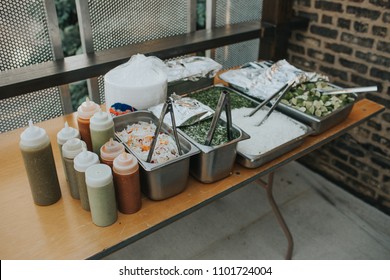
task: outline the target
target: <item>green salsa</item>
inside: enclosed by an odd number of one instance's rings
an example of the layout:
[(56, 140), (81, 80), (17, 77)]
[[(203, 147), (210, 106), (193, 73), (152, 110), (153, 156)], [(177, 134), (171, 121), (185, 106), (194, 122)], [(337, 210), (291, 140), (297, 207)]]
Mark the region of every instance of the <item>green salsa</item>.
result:
[[(211, 126), (212, 118), (200, 122), (194, 125), (179, 128), (186, 134), (195, 141), (200, 144), (204, 144), (209, 130)], [(229, 141), (227, 137), (227, 129), (225, 124), (221, 122), (217, 123), (216, 129), (210, 146), (217, 146), (225, 143)], [(232, 134), (233, 140), (239, 137), (239, 132), (233, 129)]]
[[(215, 110), (217, 106), (222, 90), (227, 90), (229, 93), (230, 101), (230, 105), (231, 109), (236, 109), (245, 107), (248, 108), (254, 108), (258, 104), (241, 95), (227, 88), (223, 87), (211, 87), (204, 89), (189, 94), (189, 97), (193, 98)], [(204, 144), (209, 130), (211, 126), (212, 119), (211, 118), (190, 126), (182, 127), (180, 129), (199, 144)], [(217, 146), (228, 142), (226, 124), (220, 121), (219, 121), (216, 128), (211, 144), (213, 146)], [(240, 136), (238, 131), (233, 129), (232, 133), (233, 140)], [(223, 110), (222, 114), (225, 114)]]
[(229, 93), (231, 109), (237, 109), (245, 107), (248, 108), (252, 108), (256, 107), (256, 103), (241, 95), (227, 88), (223, 87), (224, 88), (218, 87), (209, 87), (211, 88), (204, 89), (190, 94), (189, 96), (208, 106), (213, 109), (216, 109), (220, 96), (222, 90), (227, 90)]

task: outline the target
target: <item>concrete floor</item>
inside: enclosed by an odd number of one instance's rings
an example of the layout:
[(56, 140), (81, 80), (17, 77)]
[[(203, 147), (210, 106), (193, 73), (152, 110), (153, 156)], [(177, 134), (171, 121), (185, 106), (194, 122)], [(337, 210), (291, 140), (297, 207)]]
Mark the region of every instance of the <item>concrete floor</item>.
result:
[[(390, 217), (339, 188), (296, 162), (292, 162), (276, 172), (274, 186), (275, 198), (293, 235), (294, 243), (293, 259), (310, 260), (350, 260), (354, 259), (369, 260), (390, 259)], [(105, 259), (263, 259), (274, 260), (283, 259), (287, 248), (287, 242), (267, 201), (265, 190), (254, 184), (250, 184), (219, 200), (140, 240), (110, 255)]]

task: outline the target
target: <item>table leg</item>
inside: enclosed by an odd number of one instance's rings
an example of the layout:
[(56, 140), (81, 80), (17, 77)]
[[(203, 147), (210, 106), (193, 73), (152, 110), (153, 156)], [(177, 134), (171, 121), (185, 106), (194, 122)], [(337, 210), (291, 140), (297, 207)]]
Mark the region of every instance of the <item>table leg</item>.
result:
[(277, 205), (273, 196), (272, 187), (273, 189), (273, 184), (274, 172), (272, 172), (268, 174), (268, 181), (266, 182), (261, 179), (255, 181), (265, 189), (267, 193), (267, 197), (270, 204), (279, 224), (281, 227), (285, 235), (288, 242), (288, 247), (286, 255), (286, 259), (290, 260), (292, 257), (293, 248), (294, 244), (293, 242), (293, 238), (289, 229)]

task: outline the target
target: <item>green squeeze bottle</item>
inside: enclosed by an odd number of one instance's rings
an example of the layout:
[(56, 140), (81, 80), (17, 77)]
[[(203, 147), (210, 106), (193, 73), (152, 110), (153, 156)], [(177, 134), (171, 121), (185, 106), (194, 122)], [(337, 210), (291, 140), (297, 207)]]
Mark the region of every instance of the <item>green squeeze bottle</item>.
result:
[(114, 138), (114, 123), (111, 115), (106, 112), (100, 111), (95, 113), (90, 120), (90, 131), (92, 144), (92, 148), (93, 152), (100, 156), (100, 149), (110, 138)]
[(21, 133), (19, 145), (22, 155), (29, 182), (32, 195), (35, 204), (43, 206), (54, 204), (56, 202), (61, 198), (61, 191), (56, 170), (51, 143), (49, 137), (44, 129), (33, 125), (32, 119), (31, 121), (30, 119), (28, 128)]

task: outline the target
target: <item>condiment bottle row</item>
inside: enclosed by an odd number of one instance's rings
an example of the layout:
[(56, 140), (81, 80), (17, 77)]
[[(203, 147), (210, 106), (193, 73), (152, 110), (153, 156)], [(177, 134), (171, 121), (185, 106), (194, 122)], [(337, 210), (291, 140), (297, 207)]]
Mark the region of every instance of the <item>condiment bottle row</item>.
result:
[[(134, 156), (125, 152), (123, 145), (113, 139), (114, 135), (114, 125), (111, 115), (102, 111), (98, 105), (92, 101), (86, 100), (77, 110), (77, 121), (79, 129), (73, 128), (66, 123), (63, 128), (57, 134), (57, 141), (62, 161), (65, 176), (72, 198), (80, 200), (82, 209), (91, 211), (92, 221), (99, 226), (107, 226), (117, 221), (117, 209), (124, 214), (136, 213), (141, 207), (141, 194), (138, 162)], [(35, 204), (45, 206), (56, 203), (61, 197), (61, 190), (55, 165), (51, 143), (48, 135), (44, 129), (36, 126), (30, 120), (28, 128), (20, 136), (20, 148), (24, 162), (33, 198)]]

